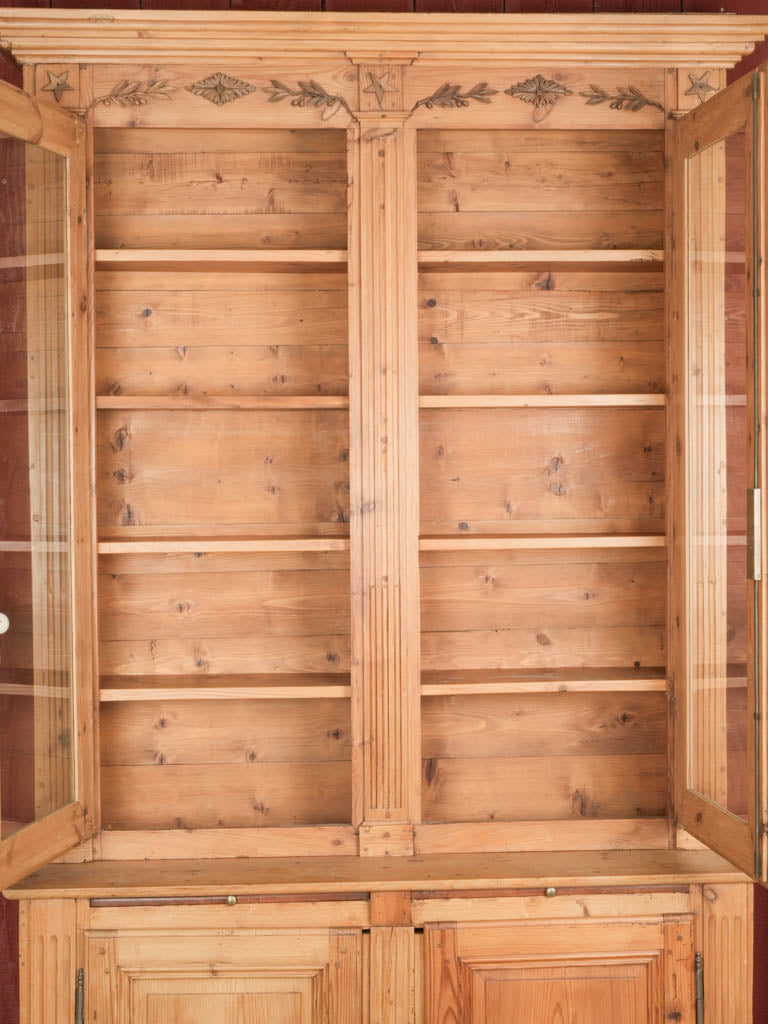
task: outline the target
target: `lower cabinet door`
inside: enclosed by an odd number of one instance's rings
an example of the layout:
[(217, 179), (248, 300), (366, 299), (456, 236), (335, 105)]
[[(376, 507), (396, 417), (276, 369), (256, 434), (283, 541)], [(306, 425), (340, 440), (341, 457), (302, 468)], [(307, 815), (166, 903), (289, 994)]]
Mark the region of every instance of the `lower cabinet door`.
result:
[(86, 1007), (84, 1019), (99, 1024), (359, 1024), (362, 1020), (362, 934), (359, 929), (233, 931), (227, 935), (203, 932), (88, 934)]
[(689, 915), (672, 918), (606, 919), (488, 924), (438, 924), (425, 926), (425, 987), (427, 1024), (554, 1024), (668, 1024), (695, 1024), (693, 920)]

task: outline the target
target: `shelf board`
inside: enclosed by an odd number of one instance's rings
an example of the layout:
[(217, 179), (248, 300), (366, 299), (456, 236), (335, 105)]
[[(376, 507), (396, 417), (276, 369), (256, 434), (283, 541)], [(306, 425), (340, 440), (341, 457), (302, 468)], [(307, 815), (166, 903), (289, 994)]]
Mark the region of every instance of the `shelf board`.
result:
[(270, 675), (208, 676), (201, 678), (182, 676), (120, 676), (102, 677), (100, 684), (100, 702), (164, 701), (171, 700), (243, 700), (312, 699), (342, 699), (351, 697), (350, 677), (343, 675)]
[(653, 692), (666, 690), (666, 673), (664, 668), (638, 669), (579, 669), (524, 671), (491, 670), (487, 671), (467, 670), (433, 671), (421, 673), (421, 696), (586, 692)]
[(342, 410), (349, 408), (349, 400), (347, 396), (210, 396), (192, 397), (179, 395), (159, 396), (98, 396), (95, 401), (98, 409), (172, 410), (268, 410), (275, 411)]
[(219, 894), (249, 895), (341, 892), (490, 890), (556, 886), (621, 886), (685, 884), (749, 883), (749, 878), (710, 850), (650, 849), (586, 851), (575, 850), (508, 853), (426, 854), (412, 857), (298, 856), (173, 860), (95, 861), (84, 863), (52, 863), (15, 883), (4, 894), (11, 899), (56, 898), (146, 898)]
[(319, 552), (349, 551), (350, 539), (338, 537), (282, 538), (278, 537), (256, 538), (218, 538), (147, 539), (141, 538), (129, 540), (102, 540), (98, 542), (98, 554), (186, 553), (231, 553), (235, 552), (266, 553)]
[(97, 249), (95, 254), (97, 270), (183, 270), (290, 271), (311, 269), (332, 271), (346, 269), (348, 253), (344, 250), (322, 249), (299, 249), (293, 250), (259, 249)]
[(607, 407), (621, 407), (664, 408), (666, 404), (666, 394), (571, 394), (547, 395), (420, 395), (419, 400), (419, 408), (546, 408)]
[(423, 250), (418, 253), (419, 269), (423, 271), (524, 270), (558, 269), (563, 270), (644, 270), (657, 271), (663, 269), (664, 251), (648, 249), (529, 250), (506, 249), (485, 251), (469, 250)]
[(419, 539), (419, 547), (420, 551), (479, 550), (536, 550), (600, 548), (662, 548), (666, 546), (666, 536), (661, 534), (619, 535), (536, 535), (502, 536), (484, 535), (458, 536), (454, 535), (440, 536), (424, 536)]

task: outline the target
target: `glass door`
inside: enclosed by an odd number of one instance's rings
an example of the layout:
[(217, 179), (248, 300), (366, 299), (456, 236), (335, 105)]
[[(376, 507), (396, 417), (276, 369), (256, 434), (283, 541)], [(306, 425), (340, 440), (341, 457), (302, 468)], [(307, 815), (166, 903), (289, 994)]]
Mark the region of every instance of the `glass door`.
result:
[(761, 311), (758, 281), (762, 225), (763, 71), (741, 80), (676, 123), (670, 130), (669, 341), (669, 444), (670, 476), (669, 541), (672, 589), (669, 636), (676, 722), (675, 805), (677, 823), (750, 874), (761, 875), (758, 834), (760, 788), (757, 756), (761, 666), (761, 520), (762, 440), (758, 432), (762, 400)]
[(82, 122), (74, 116), (32, 101), (26, 94), (0, 82), (0, 474), (0, 887), (8, 884), (72, 847), (93, 830), (92, 689), (93, 685), (92, 532), (90, 473), (89, 359), (87, 329), (85, 170), (85, 132)]

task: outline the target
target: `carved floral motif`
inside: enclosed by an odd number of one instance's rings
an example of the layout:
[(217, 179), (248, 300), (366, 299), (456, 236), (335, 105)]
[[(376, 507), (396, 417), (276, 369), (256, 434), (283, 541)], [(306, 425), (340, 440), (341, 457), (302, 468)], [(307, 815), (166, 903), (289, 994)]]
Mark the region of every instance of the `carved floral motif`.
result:
[(204, 98), (217, 105), (223, 105), (245, 96), (256, 91), (257, 87), (245, 81), (221, 72), (217, 72), (205, 78), (186, 87), (187, 91)]
[(608, 101), (611, 109), (620, 110), (638, 111), (647, 106), (652, 106), (664, 111), (663, 105), (657, 101), (649, 99), (636, 87), (632, 85), (626, 87), (617, 87), (615, 94), (609, 93), (601, 87), (591, 84), (588, 91), (580, 93), (582, 97), (586, 98), (588, 105), (597, 105)]
[(144, 82), (124, 80), (116, 84), (108, 94), (94, 99), (93, 105), (102, 104), (108, 106), (114, 105), (124, 107), (146, 105), (151, 99), (171, 99), (171, 93), (177, 90), (170, 85), (168, 80), (163, 79)]
[(538, 109), (555, 105), (559, 99), (564, 96), (572, 95), (572, 91), (562, 84), (552, 79), (545, 79), (540, 73), (533, 77), (517, 83), (505, 90), (505, 94), (518, 98), (525, 102), (532, 104)]
[(491, 89), (485, 81), (477, 84), (466, 92), (462, 93), (462, 86), (445, 83), (430, 96), (417, 101), (413, 108), (414, 110), (421, 106), (430, 109), (434, 107), (443, 108), (455, 108), (468, 107), (471, 100), (487, 103), (491, 102), (490, 97), (497, 94), (497, 90)]
[(297, 82), (298, 88), (293, 89), (284, 83), (276, 79), (272, 79), (270, 88), (263, 89), (269, 94), (269, 102), (274, 103), (290, 98), (292, 107), (311, 107), (322, 109), (322, 120), (328, 121), (342, 108), (351, 113), (349, 106), (343, 97), (328, 93), (324, 87), (314, 80)]

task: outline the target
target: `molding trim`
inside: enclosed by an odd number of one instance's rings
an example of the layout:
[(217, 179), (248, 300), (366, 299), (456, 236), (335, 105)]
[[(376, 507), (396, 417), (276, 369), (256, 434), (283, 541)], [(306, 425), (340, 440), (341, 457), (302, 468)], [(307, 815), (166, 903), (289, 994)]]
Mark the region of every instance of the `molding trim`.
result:
[(22, 63), (95, 63), (215, 61), (220, 54), (232, 62), (254, 58), (330, 58), (373, 63), (373, 55), (389, 63), (391, 53), (426, 64), (505, 62), (622, 67), (732, 67), (768, 34), (768, 17), (731, 15), (525, 14), (329, 14), (317, 12), (228, 12), (224, 19), (219, 12), (110, 10), (103, 11), (0, 8), (0, 42)]

